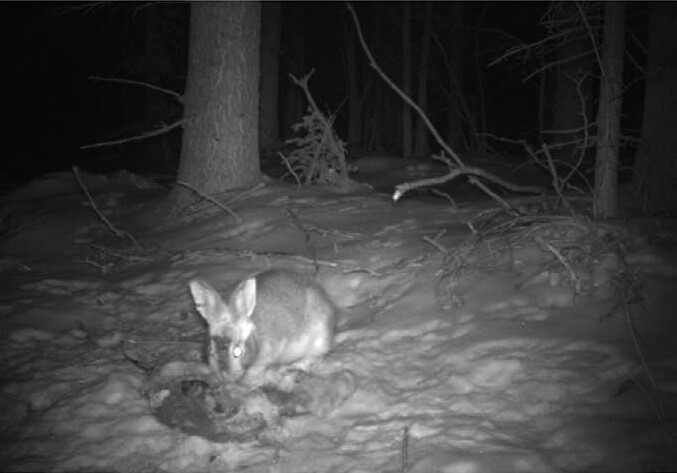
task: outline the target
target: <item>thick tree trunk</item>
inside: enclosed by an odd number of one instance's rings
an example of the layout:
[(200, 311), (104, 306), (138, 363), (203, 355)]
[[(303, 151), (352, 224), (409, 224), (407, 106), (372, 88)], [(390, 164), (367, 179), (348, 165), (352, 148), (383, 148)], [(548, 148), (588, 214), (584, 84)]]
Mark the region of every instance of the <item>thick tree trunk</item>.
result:
[(643, 120), (640, 145), (637, 155), (633, 185), (637, 203), (644, 214), (674, 214), (677, 210), (677, 30), (677, 4), (670, 2), (656, 2), (651, 5), (651, 14), (648, 29), (649, 33), (648, 66), (645, 91)]
[(600, 83), (599, 111), (597, 117), (597, 130), (598, 140), (595, 170), (595, 184), (594, 201), (595, 217), (615, 217), (617, 210), (618, 154), (620, 145), (621, 131), (622, 86), (625, 25), (625, 7), (623, 1), (604, 3), (605, 14), (604, 23), (604, 45), (602, 71), (602, 77)]
[(278, 112), (278, 80), (280, 49), (281, 17), (281, 6), (279, 1), (267, 1), (262, 4), (261, 23), (261, 61), (260, 114), (260, 148), (263, 152), (268, 153), (278, 148), (280, 144)]
[(188, 120), (184, 128), (181, 156), (178, 178), (204, 192), (212, 193), (249, 185), (260, 178), (258, 146), (258, 118), (260, 39), (260, 2), (201, 2), (191, 4), (191, 25), (187, 84), (185, 95), (185, 116)]

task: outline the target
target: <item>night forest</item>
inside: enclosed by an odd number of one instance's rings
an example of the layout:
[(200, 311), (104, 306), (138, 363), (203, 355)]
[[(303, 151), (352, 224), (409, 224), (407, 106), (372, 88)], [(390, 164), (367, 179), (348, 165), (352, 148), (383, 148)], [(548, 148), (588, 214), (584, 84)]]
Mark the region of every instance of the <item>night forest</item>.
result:
[[(453, 150), (469, 162), (485, 157), (518, 163), (534, 161), (533, 150), (550, 147), (557, 163), (578, 163), (579, 178), (592, 180), (595, 150), (595, 118), (598, 110), (600, 77), (598, 61), (603, 51), (604, 5), (592, 2), (359, 2), (354, 5), (367, 42), (384, 73), (412, 96)], [(112, 142), (158, 130), (182, 119), (182, 106), (167, 91), (183, 94), (186, 83), (191, 6), (184, 3), (11, 3), (2, 3), (4, 58), (2, 187), (8, 189), (40, 174), (77, 165), (93, 172), (108, 172), (123, 168), (136, 172), (175, 176), (181, 153), (181, 126), (150, 138), (91, 148), (86, 145)], [(263, 45), (268, 31), (279, 31), (275, 130), (259, 138), (262, 163), (277, 161), (276, 153), (292, 135), (292, 125), (300, 121), (307, 106), (302, 90), (289, 79), (313, 72), (308, 86), (322, 112), (333, 117), (336, 134), (347, 143), (348, 161), (371, 153), (427, 159), (440, 150), (418, 117), (412, 114), (411, 137), (403, 137), (403, 102), (373, 69), (360, 45), (345, 2), (263, 2), (260, 37)], [(639, 145), (646, 140), (646, 94), (651, 21), (676, 15), (674, 5), (667, 3), (652, 17), (652, 3), (625, 4), (621, 136), (618, 147), (620, 183), (633, 182), (638, 153), (652, 154)], [(675, 168), (663, 154), (662, 172)], [(671, 203), (674, 196), (662, 194), (657, 200)], [(651, 43), (671, 44), (670, 38), (660, 38)], [(655, 205), (655, 212), (670, 211), (665, 205)], [(658, 149), (674, 149), (674, 139)], [(408, 54), (404, 54), (403, 37), (408, 38)], [(259, 89), (272, 82), (261, 79)], [(652, 120), (665, 122), (665, 115)]]

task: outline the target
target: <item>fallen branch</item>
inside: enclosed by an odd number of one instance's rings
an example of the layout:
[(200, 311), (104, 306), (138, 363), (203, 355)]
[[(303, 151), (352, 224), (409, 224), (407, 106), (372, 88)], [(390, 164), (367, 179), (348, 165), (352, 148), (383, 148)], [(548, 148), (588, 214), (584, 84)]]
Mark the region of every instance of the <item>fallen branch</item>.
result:
[(101, 274), (107, 274), (109, 270), (113, 265), (112, 263), (102, 264), (90, 259), (91, 258), (86, 258), (83, 260), (79, 260), (79, 262), (93, 266), (101, 271)]
[(572, 216), (575, 215), (575, 212), (569, 201), (567, 200), (562, 191), (562, 187), (567, 183), (564, 181), (560, 182), (560, 178), (559, 177), (551, 154), (547, 146), (542, 142), (541, 148), (547, 159), (548, 169), (551, 175), (552, 179), (552, 186), (559, 198), (563, 204), (565, 206)]
[(212, 203), (223, 210), (228, 213), (236, 219), (239, 224), (243, 221), (236, 213), (213, 197), (199, 190), (193, 186), (181, 180), (177, 180), (176, 183), (177, 184), (187, 188), (195, 193), (202, 198)]
[[(462, 175), (469, 175), (482, 177), (515, 192), (520, 192), (543, 193), (543, 189), (538, 186), (518, 186), (502, 179), (480, 168), (463, 166), (461, 167), (453, 168), (453, 164), (445, 156), (433, 156), (433, 158), (444, 162), (449, 166), (450, 170), (446, 175), (442, 176), (422, 179), (398, 185), (395, 193), (393, 199), (397, 200), (407, 191), (415, 188), (428, 186), (442, 184)], [(482, 190), (500, 203), (506, 208), (510, 208), (510, 205), (488, 188)], [(474, 178), (470, 177), (469, 180)]]
[(302, 186), (300, 179), (297, 172), (294, 169), (289, 162), (288, 158), (281, 152), (278, 152), (278, 154), (294, 178), (296, 182), (298, 187)]
[(439, 251), (443, 254), (446, 254), (450, 251), (447, 249), (436, 240), (441, 236), (441, 235), (444, 231), (443, 229), (443, 231), (439, 233), (433, 238), (431, 238), (427, 236), (426, 235), (422, 236), (422, 239), (433, 246)]
[(132, 262), (148, 262), (152, 260), (150, 258), (133, 255), (129, 255), (116, 252), (99, 245), (94, 244), (90, 244), (91, 247), (104, 255), (107, 255), (127, 261)]
[(84, 183), (81, 179), (79, 173), (79, 168), (76, 166), (72, 166), (72, 171), (79, 186), (87, 198), (90, 206), (99, 218), (116, 237), (130, 239), (139, 251), (143, 250), (135, 238), (129, 233), (119, 229), (100, 211), (89, 191)]

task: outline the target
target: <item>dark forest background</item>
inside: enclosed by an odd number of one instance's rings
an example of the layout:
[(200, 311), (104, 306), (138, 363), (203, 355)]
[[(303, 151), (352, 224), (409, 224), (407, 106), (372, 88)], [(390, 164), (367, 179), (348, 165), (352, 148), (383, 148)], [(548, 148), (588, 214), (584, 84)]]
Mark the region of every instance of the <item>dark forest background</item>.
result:
[[(62, 170), (75, 163), (91, 171), (108, 171), (123, 168), (139, 172), (175, 173), (180, 153), (180, 129), (152, 139), (90, 150), (80, 150), (81, 145), (137, 135), (181, 118), (182, 109), (170, 96), (141, 87), (90, 80), (88, 76), (116, 77), (145, 82), (182, 93), (186, 82), (190, 6), (183, 3), (23, 3), (0, 3), (3, 24), (2, 179), (24, 180), (47, 171)], [(490, 64), (514, 45), (534, 43), (548, 35), (542, 21), (554, 4), (547, 2), (464, 2), (461, 21), (450, 2), (432, 2), (434, 38), (430, 48), (427, 114), (445, 137), (448, 128), (449, 80), (445, 62), (456, 55), (464, 64), (451, 64), (461, 73), (462, 97), (474, 122), (464, 124), (454, 143), (460, 153), (518, 155), (524, 150), (490, 139), (476, 139), (476, 131), (502, 137), (539, 142), (539, 93), (552, 75), (526, 77), (542, 65), (543, 57), (527, 54)], [(347, 89), (348, 48), (356, 47), (358, 77), (363, 89), (367, 89), (360, 130), (348, 143), (352, 158), (367, 153), (401, 154), (401, 100), (372, 72), (354, 37), (354, 28), (343, 2), (282, 2), (279, 79), (279, 122), (280, 142), (289, 136), (290, 126), (300, 120), (304, 108), (301, 91), (289, 80), (288, 73), (302, 75), (315, 69), (310, 85), (315, 99), (324, 111), (337, 113), (336, 126), (341, 138), (349, 140)], [(368, 41), (381, 65), (396, 83), (401, 83), (402, 55), (402, 2), (361, 2), (355, 4)], [(625, 67), (623, 130), (628, 136), (637, 136), (641, 125), (643, 92), (642, 71), (645, 59), (647, 10), (645, 3), (628, 4), (627, 23), (631, 39), (626, 46), (634, 61)], [(420, 58), (425, 2), (412, 2), (411, 32), (414, 64)], [(621, 152), (621, 166), (631, 165), (635, 148), (630, 144)], [(461, 43), (460, 56), (451, 49)]]

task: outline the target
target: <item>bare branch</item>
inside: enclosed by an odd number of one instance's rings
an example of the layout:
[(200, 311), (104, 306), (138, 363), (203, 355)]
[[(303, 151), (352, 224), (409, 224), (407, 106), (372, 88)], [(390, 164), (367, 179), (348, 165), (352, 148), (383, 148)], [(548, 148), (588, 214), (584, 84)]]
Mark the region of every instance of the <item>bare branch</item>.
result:
[(574, 2), (579, 12), (582, 21), (586, 28), (588, 34), (590, 38), (593, 48), (601, 73), (602, 77), (606, 80), (606, 73), (604, 69), (604, 65), (601, 58), (599, 51), (599, 47), (595, 38), (595, 36), (584, 12), (581, 6), (580, 2)]
[(148, 88), (152, 90), (158, 91), (169, 95), (182, 104), (184, 103), (184, 99), (182, 95), (174, 91), (164, 88), (148, 83), (140, 81), (126, 79), (116, 78), (109, 78), (97, 76), (88, 76), (87, 78), (91, 80), (97, 81), (101, 81), (126, 84), (136, 85)]
[(282, 152), (278, 152), (278, 154), (282, 160), (283, 162), (287, 167), (289, 171), (295, 179), (298, 187), (301, 187), (301, 183), (300, 178), (293, 168), (289, 162), (289, 160), (284, 155)]
[(80, 149), (88, 149), (116, 145), (130, 142), (137, 141), (156, 136), (166, 133), (177, 127), (181, 126), (189, 120), (188, 118), (183, 118), (163, 127), (143, 134), (111, 141), (95, 143), (81, 146)]
[(177, 180), (176, 183), (177, 184), (187, 188), (195, 193), (202, 198), (212, 203), (232, 216), (241, 224), (242, 220), (236, 213), (213, 197), (199, 190), (193, 186), (181, 180)]
[(78, 14), (87, 15), (101, 9), (111, 7), (117, 2), (111, 1), (88, 1), (57, 8), (53, 10), (55, 16), (58, 17), (73, 14)]
[[(519, 186), (506, 181), (489, 173), (481, 168), (464, 166), (453, 168), (454, 165), (445, 156), (433, 156), (434, 159), (444, 162), (450, 167), (450, 172), (443, 176), (421, 179), (416, 181), (404, 183), (395, 187), (396, 191), (396, 195), (400, 196), (409, 190), (416, 188), (442, 184), (462, 175), (469, 175), (468, 180), (473, 179), (473, 176), (481, 177), (512, 191), (518, 192), (543, 193), (543, 189), (538, 186)], [(482, 190), (486, 192), (496, 200), (507, 208), (511, 208), (505, 201), (487, 188)]]
[(100, 211), (88, 189), (82, 180), (79, 174), (79, 168), (76, 166), (72, 166), (72, 171), (79, 186), (87, 198), (90, 206), (99, 218), (116, 237), (130, 239), (139, 251), (143, 250), (135, 238), (129, 233), (119, 229)]
[(538, 68), (533, 71), (522, 80), (522, 84), (528, 82), (531, 78), (540, 73), (544, 71), (559, 65), (565, 64), (588, 56), (594, 53), (590, 50), (576, 55), (566, 57), (559, 60), (549, 62)]
[(562, 188), (566, 181), (560, 182), (554, 162), (551, 154), (547, 147), (544, 143), (540, 146), (547, 159), (548, 166), (547, 167), (551, 175), (552, 179), (551, 183), (558, 197), (562, 202), (572, 216), (576, 216), (572, 206), (562, 193)]

